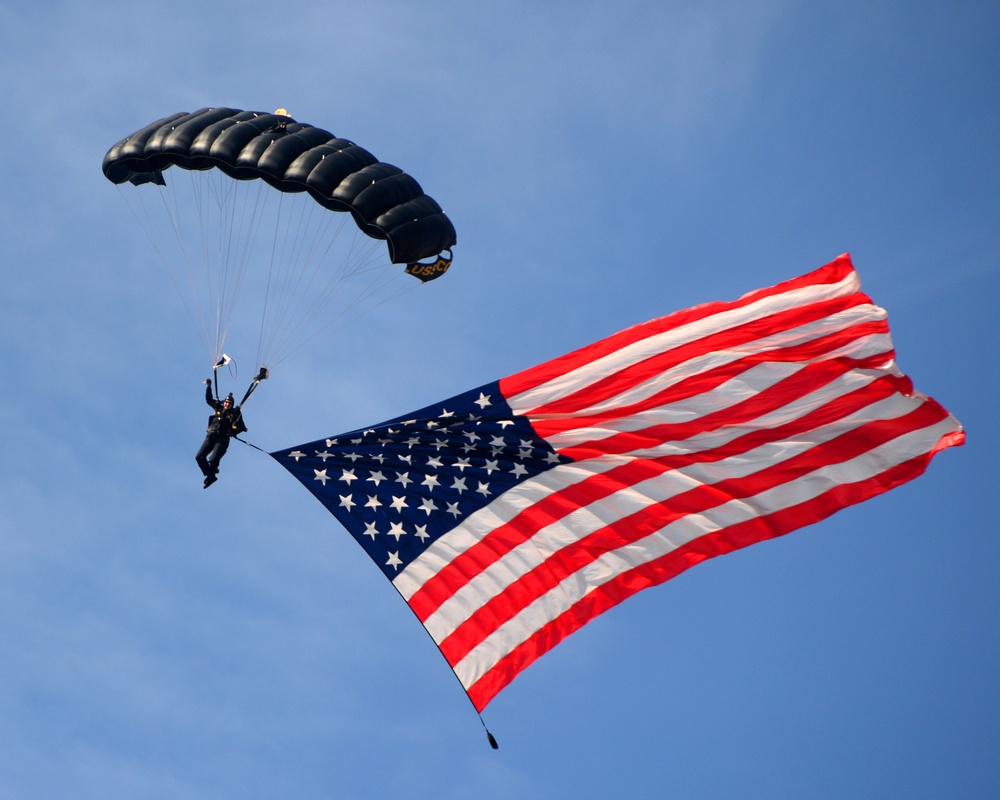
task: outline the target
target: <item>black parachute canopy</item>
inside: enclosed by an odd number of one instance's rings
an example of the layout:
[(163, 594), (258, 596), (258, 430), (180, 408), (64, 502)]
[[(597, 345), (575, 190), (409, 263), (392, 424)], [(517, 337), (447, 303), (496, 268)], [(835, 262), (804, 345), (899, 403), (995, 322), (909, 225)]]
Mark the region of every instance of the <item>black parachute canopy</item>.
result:
[(116, 143), (103, 160), (103, 173), (112, 183), (165, 183), (162, 172), (172, 166), (190, 170), (218, 169), (236, 180), (260, 179), (282, 192), (308, 192), (319, 204), (333, 211), (350, 211), (360, 230), (371, 237), (386, 240), (392, 263), (410, 264), (448, 252), (456, 243), (455, 227), (436, 202), (424, 192), (416, 180), (396, 166), (380, 162), (370, 152), (323, 129), (295, 121), (280, 110), (272, 114), (228, 108), (204, 108), (191, 113), (181, 112), (156, 121)]

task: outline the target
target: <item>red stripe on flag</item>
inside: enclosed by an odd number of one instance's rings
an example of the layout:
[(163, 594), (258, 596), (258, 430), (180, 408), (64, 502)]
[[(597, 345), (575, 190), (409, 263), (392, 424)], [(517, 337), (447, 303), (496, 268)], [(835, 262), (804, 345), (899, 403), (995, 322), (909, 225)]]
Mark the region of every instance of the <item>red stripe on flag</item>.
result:
[[(563, 454), (579, 459), (614, 454), (626, 454), (648, 447), (653, 443), (682, 442), (696, 435), (726, 427), (753, 426), (755, 420), (785, 407), (803, 398), (862, 365), (830, 360), (814, 364), (775, 383), (767, 389), (738, 402), (729, 407), (708, 413), (697, 419), (673, 424), (652, 425), (639, 431), (621, 433), (584, 444), (557, 449)], [(540, 422), (537, 427), (546, 428), (545, 424)]]
[(762, 299), (813, 286), (840, 283), (855, 273), (848, 254), (844, 254), (828, 264), (808, 274), (769, 287), (751, 291), (734, 301), (706, 303), (686, 309), (631, 327), (585, 347), (504, 378), (501, 385), (504, 395), (510, 398), (617, 351), (630, 344), (655, 334), (680, 327), (731, 310), (745, 307)]
[[(692, 359), (710, 353), (744, 348), (779, 331), (785, 331), (823, 319), (856, 306), (871, 303), (865, 295), (855, 294), (779, 313), (718, 332), (643, 359), (637, 363), (629, 363), (612, 373), (555, 400), (532, 408), (523, 412), (531, 416), (568, 415), (583, 411), (618, 395)], [(820, 355), (825, 349), (834, 349), (837, 343), (849, 342), (856, 338), (847, 329), (791, 347), (763, 350), (736, 362), (776, 360), (799, 360)], [(719, 367), (719, 375), (733, 369), (733, 364)], [(500, 381), (501, 391), (510, 398), (505, 381)], [(629, 407), (622, 407), (622, 413), (629, 413)], [(789, 355), (784, 359), (780, 354), (787, 351)], [(670, 387), (664, 392), (669, 396)]]
[[(599, 500), (624, 487), (631, 486), (683, 466), (720, 460), (748, 452), (770, 442), (794, 439), (852, 414), (899, 391), (899, 380), (889, 374), (781, 426), (750, 431), (720, 446), (704, 451), (686, 452), (655, 458), (630, 461), (605, 473), (600, 473), (541, 500), (520, 513), (509, 522), (492, 530), (475, 545), (458, 555), (431, 578), (407, 601), (422, 622), (462, 586), (508, 552), (529, 539), (541, 528), (563, 518), (577, 508)], [(652, 440), (691, 438), (677, 435), (658, 438), (651, 434)]]
[[(799, 373), (786, 379), (785, 388), (799, 386), (801, 391), (806, 391), (809, 385), (820, 385), (829, 378), (855, 369), (876, 369), (892, 358), (892, 351), (888, 350), (863, 358), (854, 358), (840, 356), (819, 360), (820, 356), (835, 350), (846, 342), (839, 336), (819, 339), (794, 347), (748, 355), (741, 359), (684, 379), (638, 402), (601, 412), (536, 418), (534, 412), (529, 412), (534, 429), (542, 438), (550, 438), (568, 430), (596, 426), (618, 419), (637, 416), (643, 412), (688, 400), (713, 390), (756, 366), (767, 364), (803, 364), (803, 369)], [(873, 322), (853, 327), (859, 336), (889, 332), (879, 323)], [(729, 413), (735, 406), (715, 412), (715, 417)], [(578, 457), (569, 449), (557, 448), (563, 454)], [(791, 396), (779, 397), (778, 406), (782, 400), (791, 400)]]
[(531, 637), (502, 658), (473, 685), (466, 687), (469, 696), (478, 711), (482, 711), (494, 696), (505, 687), (525, 668), (591, 620), (639, 591), (663, 583), (702, 561), (769, 539), (784, 535), (804, 526), (823, 520), (842, 508), (862, 502), (915, 478), (924, 472), (934, 453), (929, 453), (913, 459), (862, 482), (839, 485), (808, 501), (763, 517), (756, 517), (722, 531), (703, 536), (653, 562), (649, 562), (619, 575), (609, 582), (597, 587), (572, 607), (533, 633)]
[(899, 420), (879, 420), (855, 429), (780, 463), (766, 467), (751, 475), (699, 486), (624, 517), (554, 553), (541, 564), (516, 580), (480, 607), (448, 637), (438, 644), (449, 663), (455, 665), (485, 638), (522, 610), (566, 579), (603, 555), (656, 533), (682, 517), (697, 515), (734, 500), (750, 500), (755, 496), (833, 464), (845, 462), (860, 456), (908, 431), (929, 427), (948, 415), (938, 404), (925, 404)]

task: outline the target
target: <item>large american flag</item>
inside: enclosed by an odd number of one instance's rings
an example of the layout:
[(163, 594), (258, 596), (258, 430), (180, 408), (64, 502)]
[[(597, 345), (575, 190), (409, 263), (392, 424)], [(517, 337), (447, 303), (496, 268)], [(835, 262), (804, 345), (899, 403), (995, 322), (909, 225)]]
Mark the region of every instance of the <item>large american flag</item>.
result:
[(701, 561), (800, 528), (917, 477), (939, 450), (964, 442), (961, 424), (936, 402), (917, 392), (897, 367), (885, 312), (866, 296), (846, 254), (812, 273), (726, 302), (704, 304), (630, 328), (582, 349), (387, 422), (273, 453), (345, 526), (390, 580), (433, 638), (479, 711), (525, 667), (592, 619), (642, 589), (662, 583)]

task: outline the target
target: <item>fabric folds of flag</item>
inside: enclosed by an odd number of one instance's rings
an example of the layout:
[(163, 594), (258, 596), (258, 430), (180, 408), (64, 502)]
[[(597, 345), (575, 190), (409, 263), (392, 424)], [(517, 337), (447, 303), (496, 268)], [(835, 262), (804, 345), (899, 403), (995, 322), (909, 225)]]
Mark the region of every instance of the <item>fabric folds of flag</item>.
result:
[(865, 295), (847, 254), (813, 273), (724, 302), (704, 304), (629, 328), (582, 349), (412, 413), (365, 429), (271, 453), (336, 516), (392, 582), (441, 650), (479, 712), (523, 669), (593, 618), (642, 589), (662, 583), (701, 561), (795, 530), (919, 476), (938, 451), (965, 441), (960, 423), (936, 402), (916, 391), (897, 366), (885, 312)]

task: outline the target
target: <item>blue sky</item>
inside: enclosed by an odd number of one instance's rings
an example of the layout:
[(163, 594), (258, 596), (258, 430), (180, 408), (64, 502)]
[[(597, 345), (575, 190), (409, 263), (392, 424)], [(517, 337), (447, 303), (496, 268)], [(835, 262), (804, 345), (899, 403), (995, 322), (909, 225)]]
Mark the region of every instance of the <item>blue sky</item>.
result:
[[(167, 5), (11, 0), (0, 7), (0, 82), (7, 112), (0, 169), (0, 337), (5, 355), (0, 396), (0, 796), (19, 798), (536, 798), (632, 796), (701, 798), (994, 797), (1000, 787), (996, 501), (997, 298), (1000, 293), (1000, 10), (995, 3), (812, 2), (510, 3), (175, 2)], [(523, 672), (483, 713), (502, 749), (490, 751), (471, 706), (433, 644), (367, 556), (289, 474), (259, 452), (234, 444), (218, 484), (205, 492), (192, 456), (202, 440), (208, 360), (165, 273), (99, 164), (111, 144), (157, 117), (214, 104), (271, 111), (280, 106), (409, 169), (446, 209), (459, 230), (455, 264), (445, 278), (387, 304), (283, 367), (247, 407), (251, 441), (270, 451), (388, 419), (555, 356), (627, 326), (698, 302), (727, 299), (811, 270), (849, 250), (868, 293), (888, 310), (902, 369), (966, 425), (968, 444), (940, 455), (923, 478), (814, 526), (703, 565), (610, 611)]]

